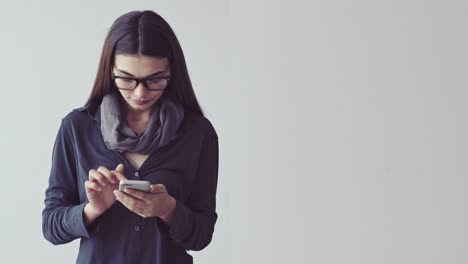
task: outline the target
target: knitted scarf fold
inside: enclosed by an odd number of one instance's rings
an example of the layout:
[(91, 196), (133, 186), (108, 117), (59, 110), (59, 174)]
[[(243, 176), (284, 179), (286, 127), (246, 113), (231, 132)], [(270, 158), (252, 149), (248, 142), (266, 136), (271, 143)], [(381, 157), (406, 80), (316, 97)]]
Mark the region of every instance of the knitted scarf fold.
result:
[(128, 125), (126, 119), (123, 115), (122, 103), (120, 101), (120, 94), (111, 92), (104, 96), (100, 106), (100, 127), (106, 146), (110, 149), (121, 152), (134, 152), (142, 154), (150, 154), (155, 150), (166, 145), (178, 136), (178, 129), (184, 118), (184, 110), (182, 105), (177, 104), (168, 97), (163, 96), (154, 104), (152, 114), (148, 125), (145, 130), (141, 135), (137, 135)]

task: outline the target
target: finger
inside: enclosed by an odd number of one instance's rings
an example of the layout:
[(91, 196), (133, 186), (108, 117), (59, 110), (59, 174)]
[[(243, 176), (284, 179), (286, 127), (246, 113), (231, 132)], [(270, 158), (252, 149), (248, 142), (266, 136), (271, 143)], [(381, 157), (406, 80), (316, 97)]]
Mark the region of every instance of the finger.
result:
[(138, 208), (139, 210), (135, 212), (135, 213), (144, 218), (148, 217), (147, 216), (141, 209), (142, 208)]
[(115, 170), (121, 172), (123, 175), (124, 171), (124, 165), (120, 163), (119, 163), (116, 168)]
[(135, 211), (137, 207), (143, 207), (142, 202), (142, 201), (125, 194), (125, 193), (115, 190), (114, 193), (116, 197), (116, 199), (122, 203), (125, 206), (132, 211)]
[(112, 170), (112, 172), (116, 177), (119, 181), (121, 180), (125, 180), (128, 178), (121, 172), (116, 170)]
[(85, 180), (85, 187), (89, 190), (93, 190), (98, 192), (102, 191), (102, 187), (100, 187), (100, 185), (98, 183), (89, 181), (88, 179), (86, 182)]
[(146, 217), (146, 213), (144, 208), (136, 207), (135, 207), (133, 211), (134, 212), (143, 217)]
[(125, 187), (124, 192), (133, 196), (141, 200), (144, 200), (148, 199), (147, 194), (147, 193), (137, 190), (135, 190), (130, 188), (126, 188)]
[(166, 187), (162, 184), (155, 184), (150, 186), (150, 192), (153, 193), (166, 193), (167, 191)]
[(95, 181), (99, 182), (100, 185), (104, 187), (107, 185), (105, 179), (105, 178), (102, 174), (97, 171), (93, 169), (91, 169), (89, 173), (90, 181)]
[(114, 183), (118, 182), (118, 178), (105, 167), (103, 166), (101, 166), (96, 170), (100, 173), (105, 176), (108, 181), (113, 184), (116, 184)]

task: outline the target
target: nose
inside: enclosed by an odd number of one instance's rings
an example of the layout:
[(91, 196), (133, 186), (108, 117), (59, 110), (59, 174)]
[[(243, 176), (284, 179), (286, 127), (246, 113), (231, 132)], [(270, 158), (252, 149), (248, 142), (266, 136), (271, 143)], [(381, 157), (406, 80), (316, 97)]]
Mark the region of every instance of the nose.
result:
[(142, 83), (141, 81), (133, 91), (134, 94), (139, 98), (144, 98), (144, 96), (147, 92), (146, 86), (145, 88), (143, 81)]

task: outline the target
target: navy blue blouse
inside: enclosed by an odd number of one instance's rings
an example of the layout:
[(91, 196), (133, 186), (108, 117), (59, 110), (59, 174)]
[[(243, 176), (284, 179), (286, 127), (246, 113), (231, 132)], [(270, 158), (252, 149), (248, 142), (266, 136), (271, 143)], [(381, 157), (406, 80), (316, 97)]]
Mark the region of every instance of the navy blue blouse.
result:
[[(188, 250), (198, 251), (206, 247), (211, 241), (217, 219), (216, 206), (216, 194), (218, 175), (218, 136), (210, 121), (201, 115), (185, 110), (185, 117), (178, 131), (179, 137), (167, 145), (154, 151), (144, 162), (137, 171), (122, 153), (108, 149), (104, 142), (100, 129), (100, 116), (99, 105), (92, 105), (73, 110), (63, 118), (54, 144), (52, 156), (52, 166), (49, 179), (49, 185), (45, 192), (45, 207), (42, 213), (43, 236), (53, 244), (65, 244), (80, 237), (80, 246), (76, 263), (194, 263)], [(84, 185), (90, 170), (103, 166), (113, 170), (120, 162), (125, 165), (125, 176), (130, 180), (146, 180), (154, 184), (164, 184), (169, 194), (177, 200), (176, 207), (172, 222), (168, 225), (158, 217), (144, 218), (131, 211), (117, 201), (89, 227), (85, 226), (83, 214), (84, 206), (88, 202)]]

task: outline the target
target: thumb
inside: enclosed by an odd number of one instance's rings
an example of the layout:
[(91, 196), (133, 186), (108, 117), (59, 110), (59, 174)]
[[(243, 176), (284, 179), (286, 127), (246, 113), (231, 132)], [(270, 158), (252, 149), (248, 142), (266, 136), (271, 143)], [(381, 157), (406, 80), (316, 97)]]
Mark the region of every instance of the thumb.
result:
[(165, 186), (162, 184), (152, 184), (150, 187), (150, 192), (153, 193), (163, 193), (167, 192)]
[(124, 165), (121, 163), (119, 163), (116, 168), (116, 172), (117, 171), (121, 173), (125, 172), (124, 171)]
[(113, 170), (114, 175), (116, 176), (119, 181), (121, 180), (125, 180), (127, 179), (124, 174), (124, 165), (122, 164), (118, 164), (118, 165), (115, 170)]

